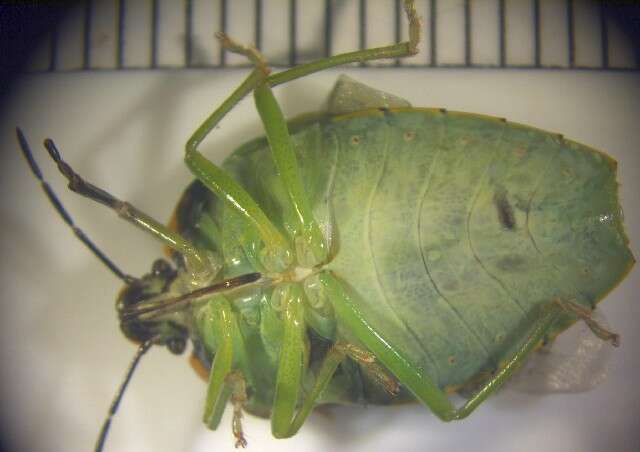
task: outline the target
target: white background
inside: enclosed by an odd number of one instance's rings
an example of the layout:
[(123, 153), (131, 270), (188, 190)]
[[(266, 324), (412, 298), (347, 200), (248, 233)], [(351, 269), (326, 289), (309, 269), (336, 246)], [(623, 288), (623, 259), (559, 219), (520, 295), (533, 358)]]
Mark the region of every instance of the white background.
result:
[[(80, 227), (127, 273), (142, 275), (162, 250), (155, 241), (121, 221), (111, 212), (69, 192), (40, 145), (45, 136), (54, 138), (64, 156), (82, 176), (159, 219), (166, 220), (191, 177), (182, 163), (183, 144), (199, 122), (238, 84), (246, 70), (220, 71), (43, 74), (24, 77), (0, 113), (0, 144), (2, 151), (0, 214), (3, 224), (0, 242), (2, 302), (0, 325), (2, 431), (18, 450), (91, 450), (108, 407), (135, 348), (119, 332), (113, 303), (121, 284), (77, 241), (54, 212), (31, 175), (16, 145), (14, 127), (19, 124), (27, 135), (44, 172)], [(622, 335), (622, 347), (613, 353), (609, 378), (593, 391), (576, 395), (530, 396), (506, 390), (489, 399), (468, 420), (445, 425), (419, 405), (385, 408), (334, 408), (329, 415), (313, 414), (296, 437), (284, 441), (271, 438), (268, 421), (246, 417), (244, 426), (251, 451), (324, 450), (533, 451), (639, 451), (640, 382), (640, 305), (637, 269), (600, 305), (613, 329)], [(276, 92), (287, 116), (319, 109), (339, 73), (346, 73), (361, 81), (406, 98), (416, 106), (430, 106), (489, 114), (556, 132), (609, 153), (619, 162), (620, 191), (633, 255), (639, 256), (640, 210), (637, 197), (640, 192), (640, 79), (637, 74), (557, 71), (425, 70), (389, 69), (331, 71), (287, 85)], [(200, 422), (206, 385), (190, 370), (185, 356), (177, 357), (156, 348), (144, 359), (114, 422), (106, 451), (186, 451), (233, 450), (228, 412), (218, 432), (208, 432)], [(261, 132), (251, 99), (246, 99), (202, 146), (205, 154), (218, 163), (241, 143)]]

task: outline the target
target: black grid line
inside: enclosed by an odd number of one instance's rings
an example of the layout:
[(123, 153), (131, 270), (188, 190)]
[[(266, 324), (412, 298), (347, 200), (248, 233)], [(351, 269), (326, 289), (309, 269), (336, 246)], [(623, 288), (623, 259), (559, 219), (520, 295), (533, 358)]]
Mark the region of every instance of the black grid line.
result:
[(263, 13), (262, 0), (255, 0), (255, 6), (254, 4), (255, 12), (254, 35), (254, 42), (256, 49), (261, 50), (262, 48), (262, 19)]
[(542, 66), (541, 59), (541, 34), (540, 7), (540, 0), (533, 0), (533, 10), (534, 32), (534, 64), (536, 68), (540, 68)]
[(569, 67), (574, 69), (575, 65), (575, 34), (574, 11), (574, 4), (573, 0), (567, 0), (566, 8), (568, 37), (567, 41), (568, 45), (568, 53)]
[(48, 72), (55, 72), (57, 69), (58, 45), (58, 27), (56, 26), (52, 29), (49, 48), (50, 53), (49, 58)]
[(184, 43), (185, 45), (184, 54), (185, 67), (191, 67), (193, 63), (193, 0), (185, 0), (185, 38)]
[(332, 0), (325, 0), (325, 5), (324, 28), (324, 56), (328, 58), (331, 54), (332, 46), (333, 22), (332, 18), (333, 16), (332, 12), (333, 8)]
[(295, 66), (297, 62), (297, 20), (297, 0), (290, 0), (289, 3), (289, 56), (288, 60), (289, 62), (289, 66)]
[(600, 7), (600, 14), (601, 52), (602, 66), (605, 70), (609, 68), (609, 45), (608, 32), (607, 17), (606, 8), (603, 2)]
[(159, 30), (159, 11), (158, 0), (152, 0), (151, 21), (151, 44), (150, 48), (151, 56), (150, 65), (151, 69), (156, 69), (158, 66), (158, 52)]
[(126, 5), (125, 0), (118, 0), (116, 5), (117, 11), (117, 38), (116, 61), (116, 68), (120, 69), (124, 68), (125, 37), (125, 27)]
[[(359, 50), (364, 50), (367, 46), (367, 33), (366, 26), (367, 4), (367, 0), (359, 0), (359, 8), (358, 12), (359, 16), (359, 24), (358, 28), (359, 32), (358, 36)], [(361, 67), (365, 65), (365, 62), (361, 62), (360, 65)]]
[(83, 35), (83, 61), (82, 66), (83, 70), (89, 70), (91, 67), (91, 32), (92, 26), (93, 4), (92, 0), (86, 0), (84, 10), (84, 19), (83, 26), (84, 24)]
[[(220, 5), (220, 9), (219, 13), (220, 15), (219, 30), (223, 33), (227, 33), (228, 29), (227, 22), (227, 0), (221, 0)], [(220, 49), (219, 67), (224, 68), (226, 65), (226, 52), (224, 48)]]
[(430, 55), (430, 67), (438, 67), (437, 54), (437, 19), (436, 21), (437, 13), (437, 0), (430, 0), (430, 16), (429, 25), (427, 31), (430, 37), (430, 47), (429, 51)]
[[(563, 0), (566, 19), (566, 34), (554, 40), (567, 47), (567, 54), (565, 63), (545, 64), (541, 4), (541, 0), (529, 0), (532, 24), (530, 40), (534, 51), (528, 64), (515, 64), (509, 61), (509, 38), (512, 34), (508, 13), (511, 0), (495, 0), (497, 36), (496, 49), (497, 61), (489, 64), (480, 62), (474, 55), (474, 26), (477, 21), (474, 17), (473, 0), (465, 0), (461, 3), (463, 52), (458, 63), (445, 63), (438, 39), (438, 28), (446, 29), (447, 23), (440, 25), (443, 15), (451, 9), (449, 3), (436, 0), (416, 0), (426, 12), (428, 19), (423, 21), (422, 28), (428, 39), (428, 45), (423, 48), (421, 56), (410, 60), (396, 59), (393, 66), (424, 68), (489, 68), (512, 69), (563, 69), (640, 71), (640, 61), (634, 61), (627, 66), (613, 67), (611, 63), (610, 16), (605, 1), (597, 4), (598, 24), (591, 31), (598, 34), (599, 51), (599, 64), (584, 66), (577, 59), (576, 10), (583, 4), (574, 0)], [(98, 65), (93, 59), (94, 43), (95, 0), (85, 0), (81, 12), (82, 48), (77, 67), (63, 67), (58, 59), (61, 43), (58, 37), (60, 30), (55, 29), (50, 33), (46, 68), (33, 71), (61, 72), (65, 71), (136, 70), (207, 68), (215, 69), (248, 66), (249, 62), (228, 64), (225, 49), (219, 48), (219, 57), (208, 63), (194, 62), (194, 49), (198, 49), (194, 27), (194, 0), (183, 0), (184, 13), (183, 54), (182, 63), (162, 64), (160, 58), (163, 31), (160, 25), (164, 4), (159, 0), (150, 0), (149, 7), (150, 26), (147, 62), (131, 64), (127, 58), (127, 41), (132, 36), (126, 32), (135, 30), (136, 25), (127, 21), (127, 0), (112, 0), (116, 10), (114, 27), (115, 53), (112, 66)], [(367, 0), (324, 0), (322, 16), (317, 19), (321, 25), (317, 33), (318, 51), (326, 57), (332, 56), (336, 18), (345, 3), (351, 1), (355, 3), (357, 24), (352, 27), (360, 50), (367, 47), (369, 29)], [(274, 66), (285, 67), (297, 64), (303, 52), (299, 47), (301, 29), (298, 23), (301, 9), (305, 6), (297, 0), (288, 0), (288, 23), (284, 29), (287, 34), (287, 57), (278, 59)], [(264, 15), (272, 0), (254, 0), (251, 4), (254, 11), (253, 33), (255, 46), (262, 51), (264, 40)], [(228, 0), (219, 0), (217, 10), (211, 24), (211, 37), (216, 31), (229, 32)], [(406, 25), (401, 0), (395, 0), (392, 4), (395, 8), (393, 19), (393, 35), (398, 42)], [(390, 67), (370, 62), (360, 66), (373, 67)]]
[[(404, 19), (402, 12), (402, 4), (401, 0), (395, 0), (394, 17), (394, 39), (396, 43), (402, 41), (402, 22)], [(395, 59), (393, 63), (397, 66), (401, 66), (401, 59)]]
[(471, 48), (471, 7), (470, 0), (465, 0), (464, 3), (464, 61), (465, 66), (469, 67), (472, 65)]
[(498, 12), (499, 34), (499, 66), (502, 68), (506, 67), (506, 13), (505, 0), (499, 0)]

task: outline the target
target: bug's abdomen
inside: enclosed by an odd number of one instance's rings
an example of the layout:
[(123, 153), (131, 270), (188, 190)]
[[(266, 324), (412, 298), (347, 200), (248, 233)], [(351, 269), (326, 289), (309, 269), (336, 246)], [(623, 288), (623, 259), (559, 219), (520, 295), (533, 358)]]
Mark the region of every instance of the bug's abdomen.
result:
[(340, 249), (330, 266), (357, 294), (365, 315), (383, 336), (400, 348), (444, 387), (461, 385), (483, 370), (491, 371), (507, 358), (523, 337), (535, 308), (556, 298), (572, 299), (589, 306), (596, 302), (621, 279), (633, 262), (621, 224), (614, 162), (606, 156), (551, 134), (492, 118), (433, 110), (410, 109), (356, 115), (331, 121), (326, 127), (338, 145), (330, 196)]
[[(622, 279), (634, 263), (623, 228), (615, 178), (615, 162), (603, 154), (550, 133), (489, 117), (424, 109), (398, 109), (389, 111), (373, 110), (296, 125), (293, 138), (303, 182), (315, 215), (332, 241), (333, 259), (327, 266), (349, 286), (370, 324), (443, 387), (456, 388), (484, 371), (493, 371), (520, 344), (538, 307), (558, 297), (591, 307)], [(295, 228), (295, 213), (291, 211), (265, 142), (262, 138), (241, 147), (224, 164), (243, 185), (283, 232)], [(340, 330), (340, 335), (349, 341), (349, 331)], [(558, 324), (556, 333), (567, 326)]]

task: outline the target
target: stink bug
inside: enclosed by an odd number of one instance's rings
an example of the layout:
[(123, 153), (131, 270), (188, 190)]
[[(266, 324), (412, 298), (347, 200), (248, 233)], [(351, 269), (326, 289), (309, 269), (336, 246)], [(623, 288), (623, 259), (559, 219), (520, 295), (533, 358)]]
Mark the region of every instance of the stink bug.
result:
[[(367, 367), (367, 364), (371, 361), (376, 364), (381, 359), (376, 353), (372, 360), (365, 347), (359, 346), (350, 349), (346, 345), (338, 352), (349, 354), (353, 360), (363, 366), (364, 370), (358, 372), (368, 372), (373, 382), (369, 381), (370, 387), (375, 391), (380, 388), (375, 386), (376, 380), (380, 385), (381, 387), (389, 392), (395, 392), (395, 389), (391, 383), (385, 383), (388, 373), (394, 374), (387, 369), (379, 369)], [(510, 230), (517, 228), (521, 224), (516, 213), (513, 212), (515, 202), (507, 201), (509, 196), (498, 190), (492, 193), (493, 195), (490, 201), (492, 206), (492, 211), (497, 219), (499, 227), (503, 229)], [(190, 223), (188, 219), (196, 212), (200, 211), (205, 208), (198, 203), (204, 200), (201, 189), (193, 189), (183, 200), (177, 212), (177, 228), (179, 232), (187, 234), (194, 234), (194, 232), (187, 230), (196, 227), (196, 222), (192, 222)], [(281, 257), (272, 253), (267, 253), (264, 255), (259, 255), (258, 258), (266, 258), (270, 259), (270, 265), (263, 264), (266, 270), (260, 271), (261, 277), (256, 281), (261, 283), (265, 281), (262, 277), (277, 280), (278, 275), (283, 272), (269, 271), (271, 265), (275, 266), (280, 265), (280, 261)], [(242, 272), (238, 277), (232, 276), (229, 278), (223, 278), (231, 285), (239, 285), (245, 282), (248, 284), (252, 284), (256, 282), (252, 279), (255, 272)], [(352, 133), (344, 135), (346, 143), (344, 144), (356, 147), (362, 145), (366, 141), (360, 133)], [(398, 114), (398, 110), (393, 108), (387, 108), (362, 116), (366, 119), (391, 116)], [(121, 301), (124, 300), (124, 305), (128, 301), (140, 301), (139, 293), (142, 291), (136, 289), (132, 289), (129, 291), (125, 291), (121, 297)], [(322, 324), (318, 325), (316, 322), (316, 325), (319, 331), (312, 334), (320, 334), (321, 338), (327, 339), (327, 336), (331, 337), (332, 334), (330, 329), (326, 330), (322, 329)], [(409, 142), (417, 138), (412, 134), (413, 130), (409, 130), (399, 136), (402, 141)], [(449, 355), (446, 360), (449, 365), (454, 366), (460, 363), (459, 359), (454, 355)], [(308, 251), (306, 253), (302, 247), (299, 259), (302, 260), (310, 259)], [(286, 277), (295, 281), (300, 275), (305, 276), (304, 271)], [(238, 380), (227, 380), (227, 377), (233, 373), (227, 373), (224, 378), (224, 381), (233, 384)], [(403, 386), (408, 383), (403, 381), (392, 374), (391, 380), (399, 380)], [(143, 333), (132, 332), (128, 330), (129, 334), (135, 337)], [(249, 153), (243, 156), (247, 158), (252, 157), (246, 147), (244, 152)], [(283, 288), (283, 294), (295, 289), (288, 287), (285, 291)], [(369, 128), (374, 131), (377, 129), (378, 125), (373, 125)], [(333, 246), (338, 246), (344, 244), (344, 237), (339, 244), (333, 244)], [(380, 398), (386, 397), (383, 391), (378, 394)], [(206, 362), (207, 359), (206, 354), (199, 360)], [(275, 190), (275, 194), (282, 197), (282, 192)], [(315, 321), (318, 322), (318, 319), (308, 319), (309, 324)], [(430, 255), (437, 261), (437, 257), (442, 258), (442, 256)], [(184, 300), (177, 300), (175, 296), (172, 302), (180, 302)], [(339, 384), (338, 388), (348, 388), (350, 387), (345, 385), (341, 386)], [(303, 267), (306, 268), (314, 268), (317, 266), (315, 265)], [(433, 114), (446, 114), (443, 112), (435, 112), (434, 110)], [(332, 285), (331, 288), (335, 291), (337, 287)], [(347, 335), (352, 334), (347, 331), (343, 334)], [(326, 226), (322, 233), (326, 234)], [(275, 209), (273, 212), (275, 215), (278, 209)], [(343, 371), (343, 373), (348, 375), (348, 371)], [(203, 225), (198, 227), (204, 228), (207, 226)], [(279, 357), (278, 352), (273, 355)], [(67, 171), (68, 176), (73, 174)], [(167, 280), (171, 279), (171, 277), (167, 276)], [(388, 363), (386, 367), (392, 367)], [(304, 179), (305, 183), (309, 179)], [(122, 209), (119, 209), (121, 213), (123, 213)], [(325, 280), (323, 284), (328, 284)], [(252, 321), (249, 318), (247, 322)], [(276, 340), (278, 340), (276, 331)], [(246, 249), (244, 252), (249, 253)], [(289, 433), (288, 429), (285, 434)], [(69, 177), (73, 179), (73, 175)], [(397, 181), (401, 181), (400, 177)], [(152, 308), (155, 306), (150, 306), (148, 307)], [(449, 359), (453, 356), (453, 360)], [(428, 252), (426, 257), (429, 257)], [(313, 291), (313, 288), (308, 289)], [(468, 145), (469, 143), (462, 143)], [(461, 139), (465, 138), (464, 135)], [(185, 225), (185, 219), (186, 221), (186, 228)], [(180, 224), (181, 220), (183, 224)], [(158, 273), (163, 274), (163, 272)], [(194, 300), (186, 300), (190, 301)]]

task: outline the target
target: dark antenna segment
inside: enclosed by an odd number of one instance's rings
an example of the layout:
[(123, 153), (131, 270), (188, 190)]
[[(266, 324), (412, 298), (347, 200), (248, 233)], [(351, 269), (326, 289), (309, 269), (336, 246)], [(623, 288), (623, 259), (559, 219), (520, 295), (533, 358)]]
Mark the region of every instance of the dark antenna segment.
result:
[(72, 218), (66, 210), (57, 196), (44, 178), (42, 173), (34, 158), (30, 147), (23, 133), (20, 128), (16, 128), (16, 132), (18, 141), (23, 154), (28, 163), (33, 174), (38, 180), (48, 199), (66, 224), (71, 228), (78, 239), (115, 275), (127, 284), (131, 283), (137, 279), (124, 273), (97, 247), (81, 229), (76, 226)]
[(110, 406), (107, 417), (103, 423), (94, 451), (97, 452), (102, 452), (104, 447), (105, 441), (113, 418), (117, 412), (120, 403), (130, 381), (141, 359), (155, 342), (156, 338), (152, 338), (140, 344), (128, 368), (124, 378)]

